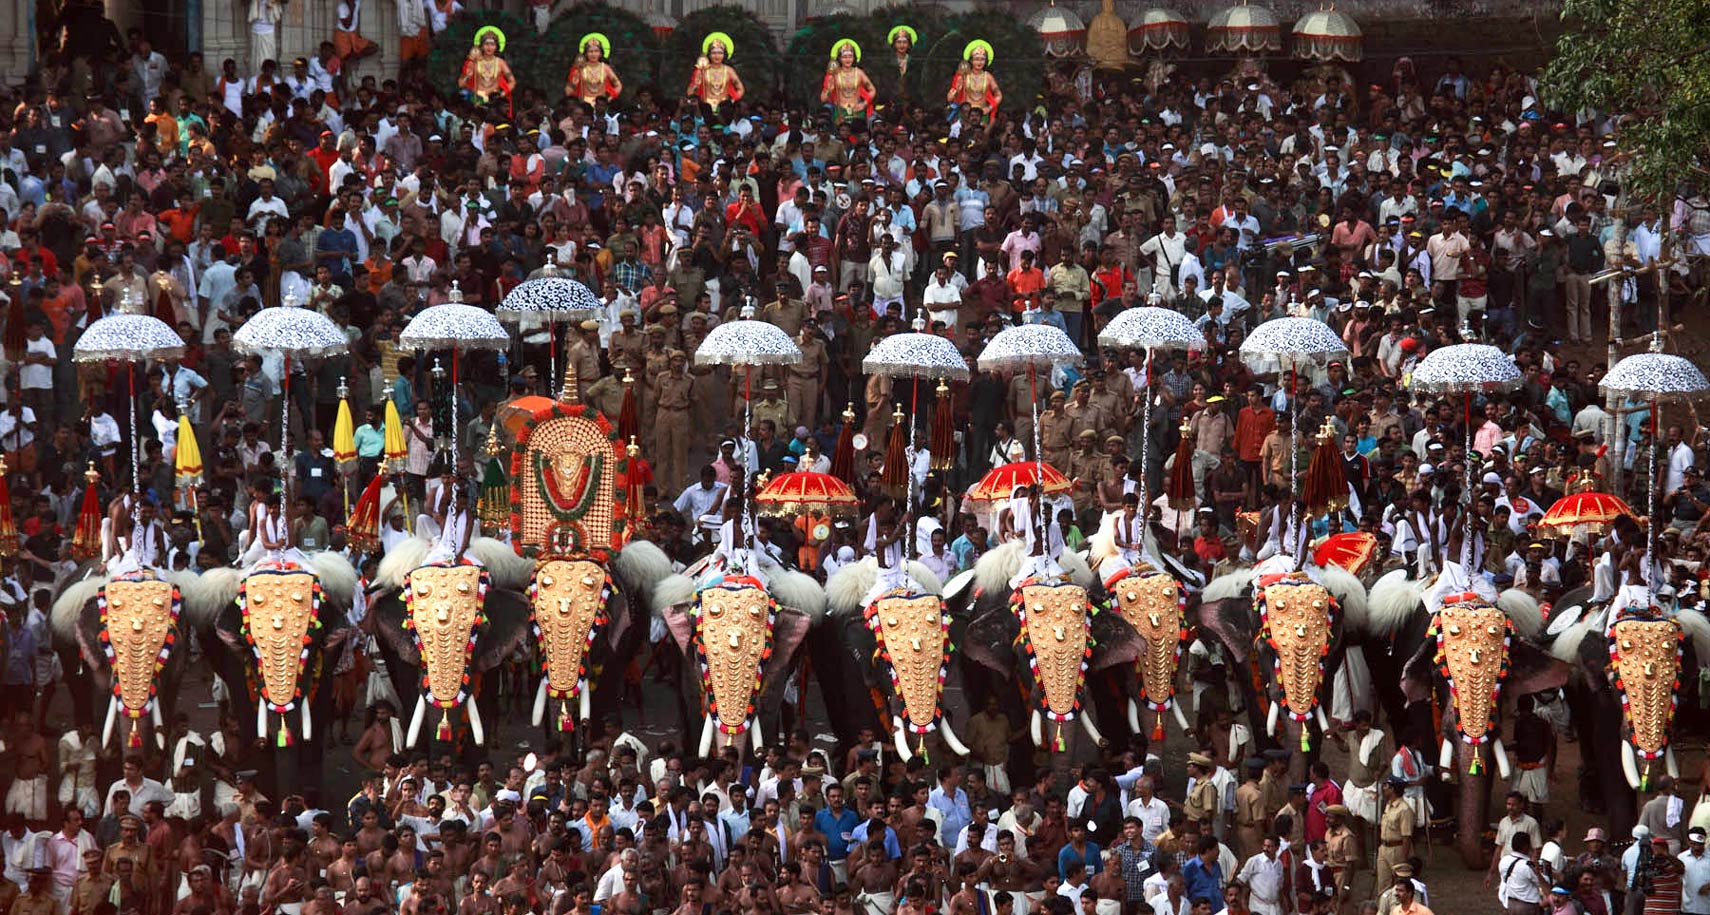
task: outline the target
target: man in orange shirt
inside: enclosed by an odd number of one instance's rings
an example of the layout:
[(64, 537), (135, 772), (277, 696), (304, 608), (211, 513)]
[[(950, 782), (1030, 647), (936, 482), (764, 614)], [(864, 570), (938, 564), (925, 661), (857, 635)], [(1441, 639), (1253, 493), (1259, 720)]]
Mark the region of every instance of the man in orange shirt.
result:
[(1245, 478), (1257, 489), (1259, 481), (1261, 454), (1265, 440), (1276, 427), (1276, 413), (1264, 401), (1262, 389), (1256, 385), (1247, 391), (1246, 404), (1238, 413), (1232, 444)]
[(1009, 271), (1006, 280), (1015, 299), (1014, 310), (1018, 313), (1038, 306), (1039, 294), (1046, 284), (1045, 274), (1035, 264), (1035, 252), (1028, 250), (1021, 252), (1021, 265)]
[(200, 205), (193, 203), (194, 197), (190, 189), (183, 189), (177, 196), (177, 206), (163, 211), (157, 216), (157, 225), (163, 228), (167, 235), (172, 239), (187, 245), (191, 242)]

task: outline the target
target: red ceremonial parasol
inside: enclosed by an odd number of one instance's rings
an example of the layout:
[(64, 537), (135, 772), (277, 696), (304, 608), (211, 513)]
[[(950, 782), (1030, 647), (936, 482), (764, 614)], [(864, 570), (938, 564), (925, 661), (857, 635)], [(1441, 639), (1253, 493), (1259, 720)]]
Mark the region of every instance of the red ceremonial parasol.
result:
[(1567, 534), (1580, 525), (1586, 525), (1591, 533), (1603, 533), (1616, 518), (1626, 516), (1637, 520), (1635, 513), (1623, 500), (1613, 494), (1594, 491), (1584, 491), (1567, 495), (1555, 502), (1542, 517), (1538, 523), (1540, 529), (1552, 529), (1558, 533)]
[(852, 515), (857, 512), (859, 501), (852, 488), (842, 480), (829, 474), (806, 471), (799, 471), (779, 475), (771, 479), (755, 496), (755, 501), (767, 515), (794, 515), (817, 510), (836, 515)]
[(0, 454), (0, 557), (9, 559), (17, 555), (19, 547), (19, 538), (12, 514), (12, 500), (4, 456)]
[(1070, 489), (1070, 481), (1059, 471), (1048, 463), (1028, 461), (1002, 465), (986, 473), (968, 492), (968, 498), (975, 501), (994, 502), (1010, 499), (1017, 486), (1031, 486), (1042, 481), (1045, 494), (1056, 494), (1066, 492)]
[(1313, 562), (1320, 567), (1335, 565), (1357, 576), (1376, 555), (1377, 539), (1374, 534), (1363, 532), (1350, 532), (1330, 536), (1313, 549)]

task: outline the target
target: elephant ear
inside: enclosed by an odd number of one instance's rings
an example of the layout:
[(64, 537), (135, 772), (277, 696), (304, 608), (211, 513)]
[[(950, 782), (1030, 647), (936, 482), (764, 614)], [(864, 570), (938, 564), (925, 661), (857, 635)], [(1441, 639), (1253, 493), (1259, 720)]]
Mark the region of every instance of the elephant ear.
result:
[(1514, 640), (1509, 651), (1510, 670), (1504, 687), (1515, 695), (1525, 695), (1558, 688), (1565, 685), (1570, 675), (1570, 667), (1544, 650), (1526, 641)]
[(1212, 632), (1237, 664), (1245, 664), (1252, 650), (1257, 631), (1257, 618), (1249, 598), (1242, 597), (1205, 602), (1201, 607), (1199, 622), (1201, 627)]
[(975, 616), (967, 625), (960, 648), (969, 659), (1002, 676), (1013, 674), (1015, 641), (1019, 635), (1019, 621), (1001, 597), (998, 603)]
[(390, 591), (371, 601), (368, 614), (364, 618), (361, 625), (364, 630), (378, 639), (389, 652), (409, 667), (419, 667), (422, 661), (415, 638), (404, 627), (405, 609), (400, 591)]
[(1093, 617), (1091, 629), (1095, 644), (1089, 670), (1097, 671), (1138, 661), (1145, 649), (1145, 640), (1132, 625), (1123, 620), (1116, 613), (1106, 612)]
[(1430, 639), (1421, 639), (1416, 650), (1404, 663), (1400, 685), (1403, 693), (1408, 702), (1419, 702), (1430, 698), (1438, 673), (1435, 658), (1435, 641)]
[(616, 588), (606, 607), (608, 621), (601, 633), (608, 646), (614, 649), (619, 647), (631, 624), (631, 616), (634, 611), (634, 606), (629, 593), (621, 588)]
[(788, 677), (794, 669), (794, 662), (812, 623), (811, 617), (804, 613), (781, 607), (774, 622), (771, 655), (765, 664), (763, 672), (763, 682), (769, 685)]
[(488, 620), (486, 631), (481, 634), (471, 665), (471, 673), (489, 671), (499, 666), (514, 654), (530, 635), (529, 605), (526, 598), (518, 592), (495, 588), (489, 592), (484, 610)]

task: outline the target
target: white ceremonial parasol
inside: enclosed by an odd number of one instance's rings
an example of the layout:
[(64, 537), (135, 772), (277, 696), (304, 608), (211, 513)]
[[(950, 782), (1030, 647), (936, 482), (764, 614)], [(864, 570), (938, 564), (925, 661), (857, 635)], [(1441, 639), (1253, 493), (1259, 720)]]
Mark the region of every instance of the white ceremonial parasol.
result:
[(460, 356), (464, 351), (479, 350), (506, 351), (511, 343), (511, 336), (493, 314), (479, 307), (462, 303), (460, 291), (454, 282), (450, 302), (426, 308), (412, 318), (397, 338), (400, 349), (427, 352), (435, 350), (452, 350), (451, 445), (452, 467), (456, 466), (459, 433), (457, 412)]
[(150, 315), (124, 313), (120, 312), (98, 319), (88, 326), (74, 344), (73, 361), (80, 363), (97, 363), (111, 360), (125, 363), (128, 386), (130, 452), (133, 493), (140, 493), (140, 458), (136, 412), (136, 370), (138, 364), (146, 361), (182, 357), (185, 349), (183, 340), (163, 321)]
[(290, 360), (340, 354), (348, 351), (349, 339), (345, 331), (316, 309), (297, 307), (295, 294), (287, 294), (284, 305), (262, 309), (242, 324), (232, 335), (233, 348), (240, 352), (259, 355), (279, 355), (283, 361), (281, 389), (282, 397), (281, 454), (285, 456), (285, 502), (289, 505), (289, 488), (295, 465), (289, 444)]
[[(1292, 440), (1298, 442), (1299, 434), (1297, 384), (1300, 365), (1322, 364), (1348, 355), (1347, 347), (1338, 335), (1324, 323), (1305, 317), (1289, 316), (1270, 320), (1259, 325), (1241, 345), (1240, 354), (1249, 365), (1273, 360), (1279, 362), (1288, 376)], [(1306, 534), (1304, 526), (1300, 524), (1298, 500), (1291, 500), (1290, 523), (1299, 542), (1288, 544), (1288, 554), (1296, 558), (1297, 563), (1304, 561)], [(1290, 451), (1290, 472), (1291, 492), (1298, 492), (1300, 473), (1298, 462), (1299, 447), (1297, 443)]]

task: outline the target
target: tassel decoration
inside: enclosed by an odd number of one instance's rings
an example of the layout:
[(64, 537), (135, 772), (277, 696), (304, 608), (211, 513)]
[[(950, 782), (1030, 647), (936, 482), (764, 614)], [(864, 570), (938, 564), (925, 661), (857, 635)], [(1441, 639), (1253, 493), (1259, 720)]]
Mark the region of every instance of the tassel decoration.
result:
[(287, 721), (282, 717), (281, 724), (276, 737), (276, 746), (282, 749), (292, 746), (294, 742)]
[(452, 731), (448, 711), (442, 711), (442, 719), (438, 726), (436, 733), (436, 739), (441, 742), (448, 743), (452, 741)]
[(899, 404), (893, 413), (893, 421), (883, 463), (881, 484), (888, 487), (902, 487), (906, 485), (909, 471), (906, 449), (907, 442), (906, 438), (905, 417)]
[(1468, 766), (1468, 774), (1476, 776), (1482, 774), (1483, 768), (1480, 756), (1479, 748), (1475, 746)]
[(103, 515), (99, 492), (100, 473), (94, 469), (94, 464), (91, 460), (84, 474), (86, 487), (77, 519), (74, 536), (70, 549), (71, 556), (80, 561), (97, 557), (101, 550), (101, 526)]
[(1171, 472), (1165, 486), (1169, 507), (1178, 512), (1192, 511), (1197, 501), (1198, 494), (1195, 488), (1192, 470), (1194, 450), (1189, 421), (1185, 417), (1179, 428), (1180, 440), (1177, 447)]
[(1300, 746), (1301, 752), (1305, 753), (1310, 752), (1311, 747), (1309, 727), (1304, 723), (1301, 724), (1301, 737)]
[(855, 469), (855, 454), (853, 442), (854, 426), (856, 415), (850, 403), (842, 414), (843, 423), (835, 449), (831, 457), (830, 474), (853, 486), (856, 482)]
[(574, 731), (574, 721), (569, 710), (569, 706), (567, 701), (561, 701), (561, 714), (559, 720), (559, 724), (561, 732), (568, 733)]
[(640, 435), (639, 411), (634, 390), (634, 378), (632, 372), (626, 368), (623, 379), (624, 390), (617, 422), (618, 440), (626, 442)]
[(1150, 736), (1151, 741), (1158, 742), (1164, 741), (1166, 735), (1165, 731), (1163, 715), (1160, 713), (1155, 716), (1155, 724)]
[(133, 749), (141, 748), (143, 744), (140, 732), (140, 728), (136, 719), (133, 719), (131, 729), (128, 737), (127, 746)]
[(936, 395), (930, 441), (931, 468), (943, 471), (953, 468), (955, 461), (955, 412), (948, 385), (941, 379), (935, 391)]
[(3, 455), (0, 455), (0, 558), (11, 559), (17, 555), (19, 548), (19, 538), (12, 513), (12, 499), (6, 463)]
[(1306, 474), (1301, 483), (1301, 493), (1305, 511), (1312, 517), (1339, 512), (1348, 507), (1348, 485), (1336, 445), (1335, 427), (1332, 420), (1328, 419), (1317, 435), (1317, 444), (1312, 454)]

